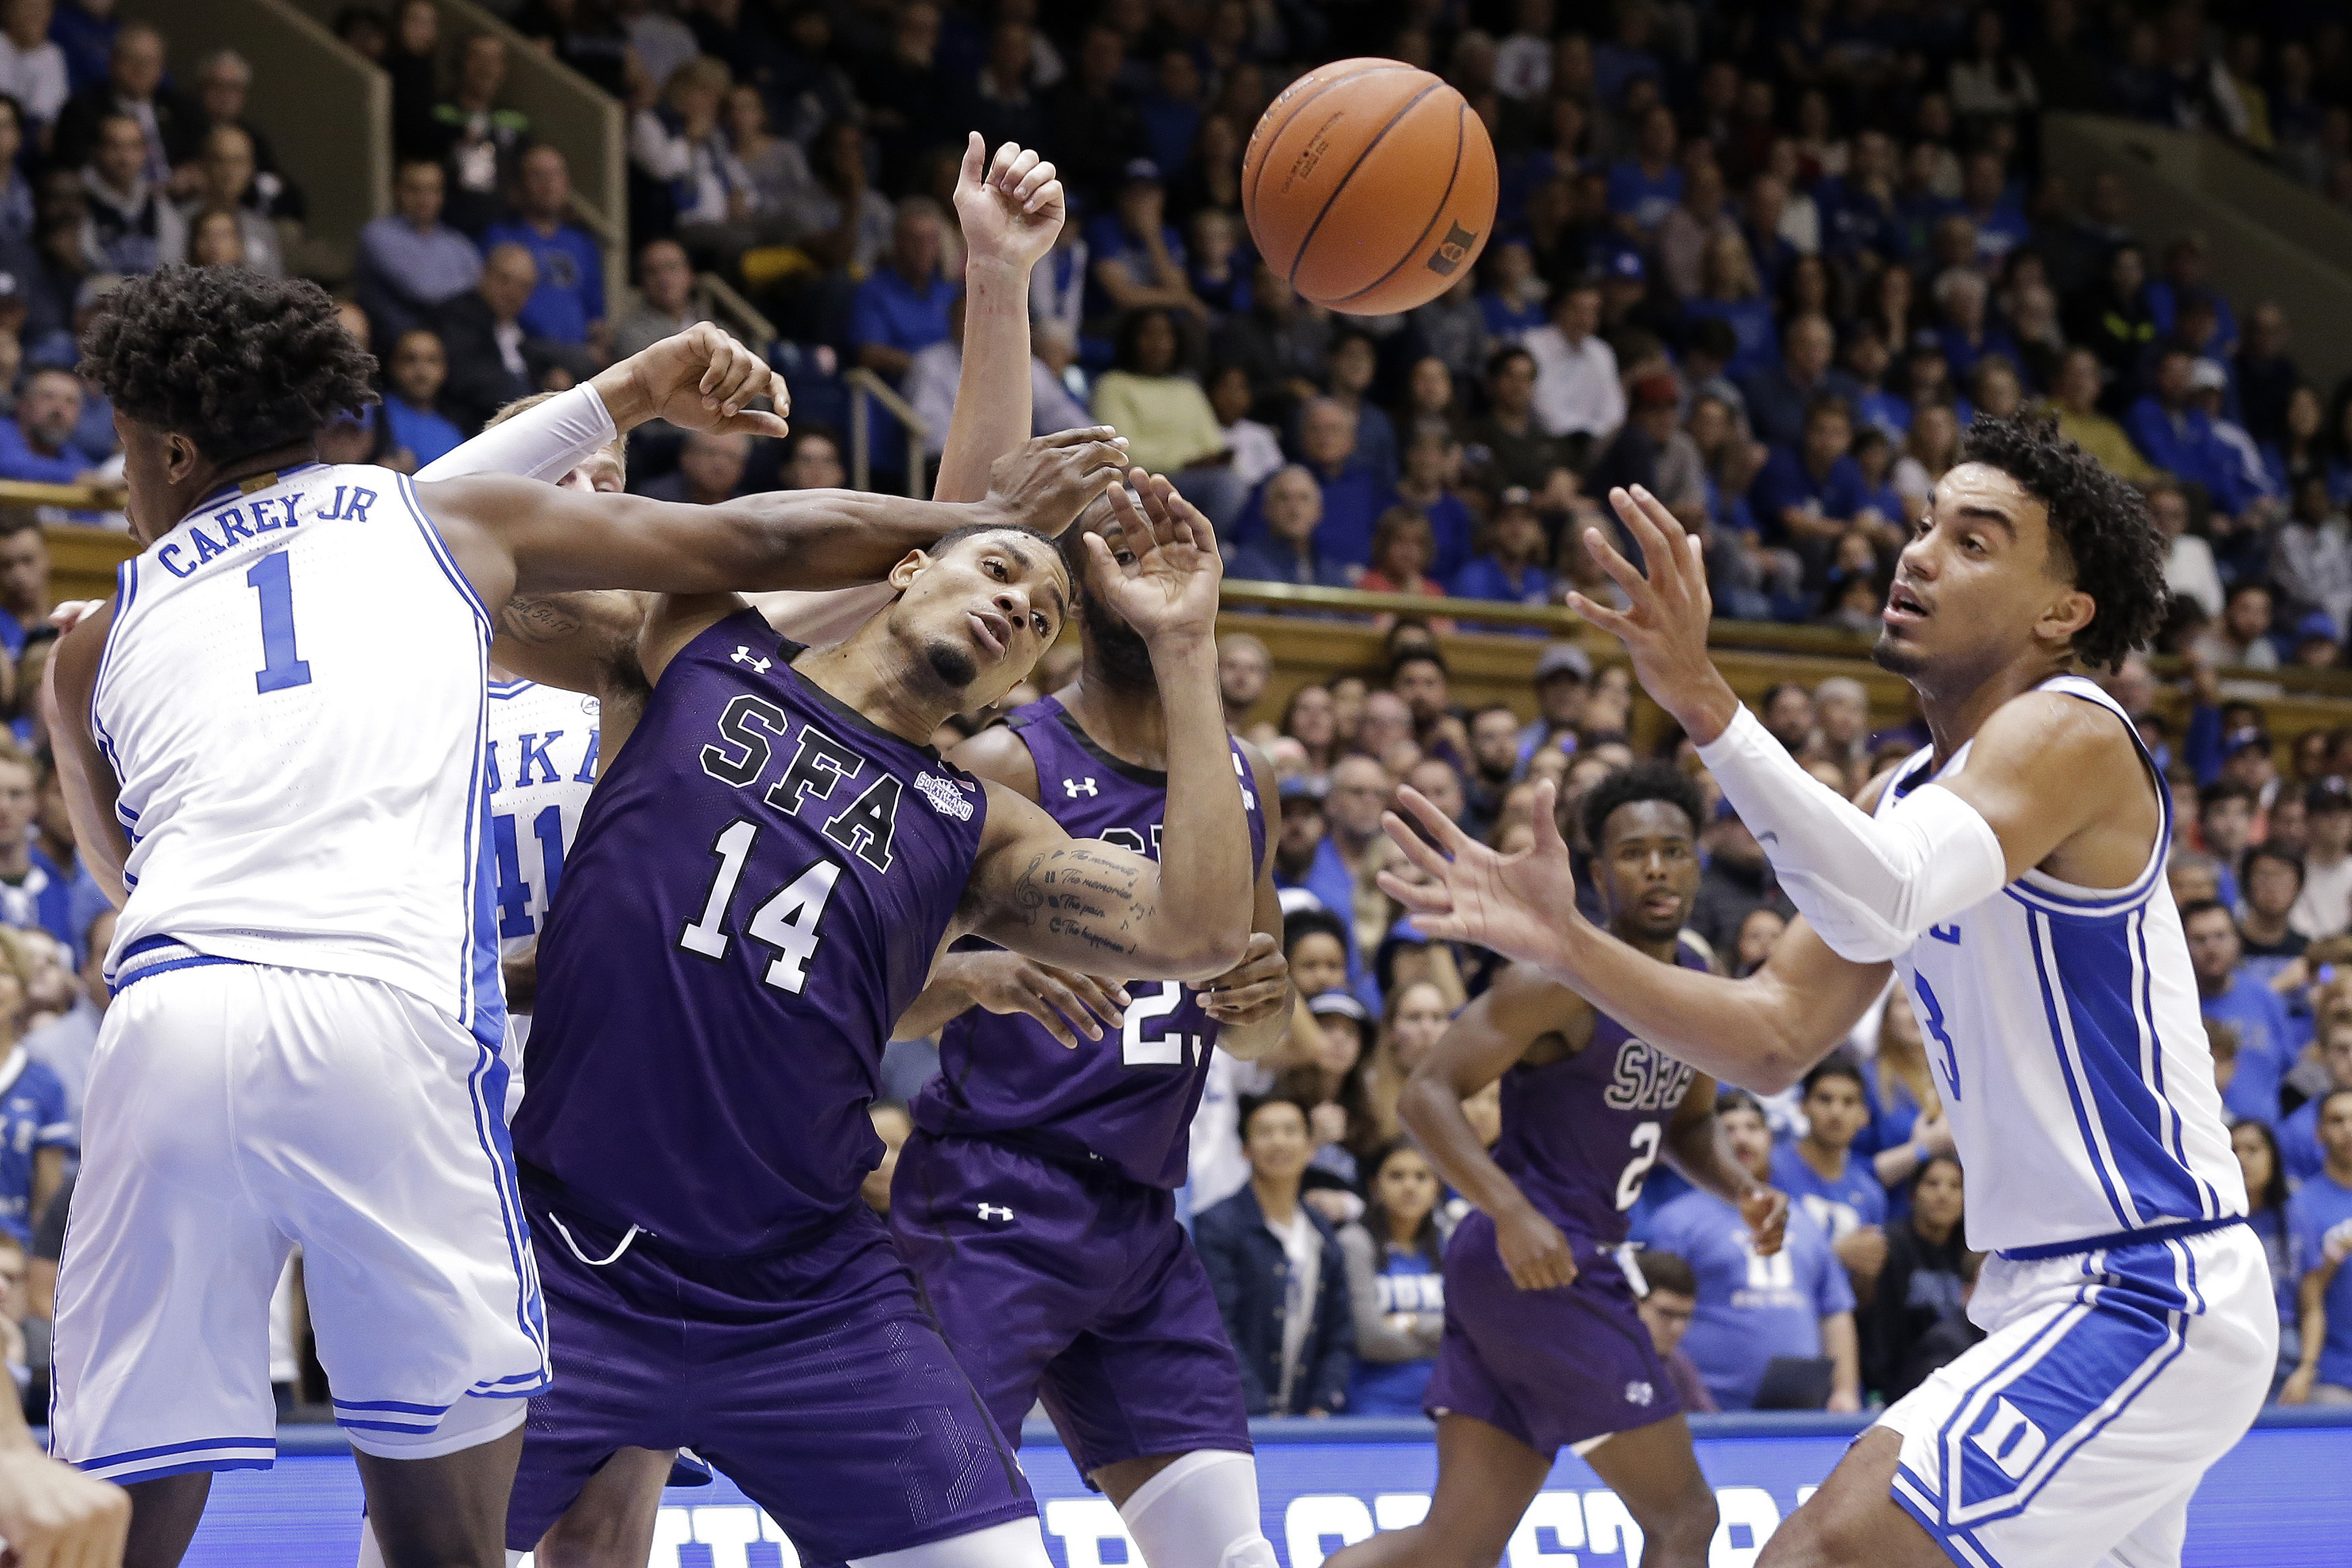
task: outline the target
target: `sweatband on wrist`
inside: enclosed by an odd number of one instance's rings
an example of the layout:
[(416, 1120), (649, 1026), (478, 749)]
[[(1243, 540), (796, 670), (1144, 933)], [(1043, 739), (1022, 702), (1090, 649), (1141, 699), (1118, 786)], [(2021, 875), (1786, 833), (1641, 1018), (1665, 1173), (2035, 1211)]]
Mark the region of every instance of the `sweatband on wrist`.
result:
[(1873, 817), (1808, 773), (1744, 705), (1722, 735), (1699, 749), (1700, 758), (1767, 855), (1785, 893), (1831, 948), (1852, 962), (1885, 962), (1902, 954), (1928, 929), (1998, 893), (2009, 879), (2001, 842), (1979, 811), (1949, 789), (1932, 783), (1916, 789), (1881, 817)]
[(583, 382), (478, 434), (415, 474), (416, 480), (433, 482), (487, 473), (507, 474), (546, 482), (559, 481), (579, 463), (618, 439), (619, 430), (592, 383)]

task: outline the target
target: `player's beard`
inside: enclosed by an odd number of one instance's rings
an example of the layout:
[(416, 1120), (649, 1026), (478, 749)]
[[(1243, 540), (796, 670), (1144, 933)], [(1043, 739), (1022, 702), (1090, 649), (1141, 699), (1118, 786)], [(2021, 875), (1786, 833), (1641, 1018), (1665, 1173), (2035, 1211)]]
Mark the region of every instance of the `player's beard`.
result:
[(1156, 678), (1148, 644), (1139, 632), (1095, 593), (1086, 592), (1080, 601), (1087, 663), (1103, 675), (1110, 685), (1128, 692), (1150, 693), (1156, 691)]
[(926, 644), (924, 651), (926, 664), (933, 674), (951, 692), (960, 694), (967, 690), (976, 679), (978, 674), (976, 663), (968, 652), (945, 640), (933, 640)]
[(1880, 667), (1907, 679), (1915, 678), (1928, 664), (1927, 658), (1918, 649), (1898, 641), (1883, 630), (1872, 648), (1871, 660)]

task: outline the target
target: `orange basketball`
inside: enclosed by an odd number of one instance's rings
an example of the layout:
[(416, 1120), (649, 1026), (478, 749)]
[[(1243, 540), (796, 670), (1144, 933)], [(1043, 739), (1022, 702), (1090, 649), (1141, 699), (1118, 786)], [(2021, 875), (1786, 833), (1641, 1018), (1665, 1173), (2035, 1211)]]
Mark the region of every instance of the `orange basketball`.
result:
[(1442, 295), (1473, 265), (1491, 234), (1497, 199), (1497, 165), (1486, 128), (1457, 91), (1430, 73), (1391, 59), (1354, 58), (1317, 68), (1282, 91), (1257, 123), (1244, 156), (1240, 184), (1244, 213), (1259, 254), (1305, 298), (1346, 314), (1376, 315), (1407, 310)]

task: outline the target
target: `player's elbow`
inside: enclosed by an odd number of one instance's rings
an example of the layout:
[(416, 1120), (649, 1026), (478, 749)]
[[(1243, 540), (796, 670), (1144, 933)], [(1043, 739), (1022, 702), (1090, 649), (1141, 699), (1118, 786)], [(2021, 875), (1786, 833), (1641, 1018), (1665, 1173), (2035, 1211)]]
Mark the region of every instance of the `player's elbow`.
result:
[(1185, 967), (1177, 977), (1192, 983), (1214, 979), (1239, 966), (1247, 955), (1249, 932), (1245, 923), (1230, 931), (1220, 929), (1199, 934), (1184, 941), (1181, 960)]

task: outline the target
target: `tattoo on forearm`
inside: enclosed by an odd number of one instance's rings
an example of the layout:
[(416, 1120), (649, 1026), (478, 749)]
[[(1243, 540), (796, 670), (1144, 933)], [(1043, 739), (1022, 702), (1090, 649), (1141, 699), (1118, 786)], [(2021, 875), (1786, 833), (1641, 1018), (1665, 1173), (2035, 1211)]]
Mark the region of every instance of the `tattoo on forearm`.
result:
[(536, 645), (551, 644), (579, 634), (584, 622), (550, 598), (520, 595), (509, 600), (500, 612), (501, 629), (520, 642)]
[(1073, 938), (1099, 953), (1132, 956), (1139, 945), (1134, 937), (1156, 913), (1156, 903), (1139, 897), (1142, 872), (1131, 860), (1076, 847), (1034, 856), (1016, 880), (1009, 901), (1011, 917), (1034, 928), (1042, 918), (1048, 934)]

